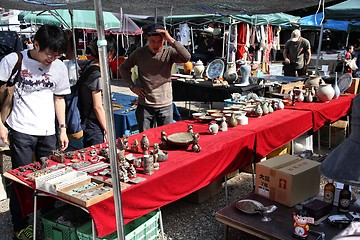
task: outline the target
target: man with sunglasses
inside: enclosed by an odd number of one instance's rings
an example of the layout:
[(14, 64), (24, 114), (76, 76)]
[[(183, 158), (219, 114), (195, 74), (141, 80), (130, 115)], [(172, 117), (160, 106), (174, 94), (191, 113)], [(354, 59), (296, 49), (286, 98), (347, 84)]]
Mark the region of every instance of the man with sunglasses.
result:
[[(59, 148), (63, 150), (68, 147), (68, 140), (66, 132), (65, 117), (65, 106), (64, 95), (69, 94), (70, 90), (68, 78), (68, 72), (64, 63), (57, 59), (67, 50), (67, 39), (63, 30), (55, 26), (43, 25), (36, 33), (34, 38), (33, 49), (21, 51), (22, 59), (20, 78), (15, 84), (12, 110), (4, 125), (0, 120), (0, 139), (6, 144), (10, 144), (12, 164), (12, 169), (17, 168), (31, 163), (33, 154), (38, 162), (41, 157), (49, 157), (52, 150)], [(15, 189), (11, 186), (10, 195), (10, 211), (12, 215), (12, 219), (14, 232), (14, 239), (32, 239), (33, 234), (32, 227), (28, 225), (27, 218), (23, 217), (16, 193)], [(18, 59), (17, 53), (11, 53), (3, 58), (0, 64), (0, 84), (6, 84)], [(59, 139), (56, 138), (55, 119), (55, 115), (59, 124)]]

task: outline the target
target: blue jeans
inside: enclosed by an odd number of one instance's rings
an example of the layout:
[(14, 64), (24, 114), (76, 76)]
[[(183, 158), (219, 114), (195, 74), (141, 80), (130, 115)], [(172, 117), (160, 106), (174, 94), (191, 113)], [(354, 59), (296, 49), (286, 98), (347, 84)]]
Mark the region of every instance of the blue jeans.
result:
[(147, 129), (168, 124), (173, 123), (173, 106), (171, 105), (165, 107), (159, 108), (154, 108), (141, 105), (138, 105), (136, 111), (136, 116), (138, 124), (139, 130), (139, 132), (143, 132)]
[[(41, 157), (49, 157), (52, 153), (51, 151), (57, 149), (57, 139), (55, 135), (45, 136), (38, 136), (30, 135), (18, 132), (12, 129), (10, 129), (9, 135), (10, 145), (12, 164), (13, 169), (32, 163), (32, 156), (34, 152), (36, 161), (39, 161)], [(10, 203), (9, 205), (12, 219), (13, 227), (14, 231), (17, 232), (24, 228), (28, 225), (27, 218), (23, 216), (16, 192), (13, 186), (11, 185), (9, 190), (10, 192)]]

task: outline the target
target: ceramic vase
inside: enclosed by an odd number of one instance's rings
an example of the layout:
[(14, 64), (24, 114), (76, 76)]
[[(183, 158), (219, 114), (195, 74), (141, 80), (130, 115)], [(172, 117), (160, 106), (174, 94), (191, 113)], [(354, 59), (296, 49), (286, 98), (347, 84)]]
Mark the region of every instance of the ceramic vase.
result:
[(194, 74), (195, 78), (201, 78), (203, 77), (203, 73), (205, 69), (205, 68), (202, 61), (200, 60), (199, 60), (195, 63), (194, 70)]
[(334, 88), (330, 85), (332, 84), (320, 84), (320, 85), (317, 91), (317, 97), (319, 101), (323, 102), (327, 102), (331, 100), (334, 97), (335, 93)]
[(230, 117), (228, 122), (230, 127), (234, 127), (238, 125), (238, 120), (236, 118), (234, 113), (231, 113), (231, 117)]
[(317, 75), (310, 75), (308, 79), (305, 82), (305, 87), (309, 88), (313, 87), (317, 87), (315, 88), (319, 87), (319, 85), (321, 81), (321, 77)]
[(219, 125), (217, 123), (213, 122), (211, 122), (208, 127), (208, 129), (211, 134), (216, 135), (218, 133), (219, 129)]
[(337, 79), (338, 81), (337, 75), (337, 71), (336, 74), (334, 88), (335, 93), (334, 96), (335, 99), (338, 99), (340, 95), (340, 88), (338, 87), (338, 83)]
[(236, 82), (238, 77), (238, 75), (236, 71), (236, 64), (233, 62), (228, 62), (228, 64), (226, 72), (224, 74), (224, 79), (230, 83)]
[(249, 85), (249, 79), (251, 71), (251, 66), (249, 65), (241, 65), (240, 68), (242, 81), (241, 84), (245, 85)]
[(140, 144), (144, 154), (147, 155), (149, 154), (148, 149), (149, 151), (150, 143), (150, 142), (146, 134), (143, 134), (142, 138), (140, 142)]

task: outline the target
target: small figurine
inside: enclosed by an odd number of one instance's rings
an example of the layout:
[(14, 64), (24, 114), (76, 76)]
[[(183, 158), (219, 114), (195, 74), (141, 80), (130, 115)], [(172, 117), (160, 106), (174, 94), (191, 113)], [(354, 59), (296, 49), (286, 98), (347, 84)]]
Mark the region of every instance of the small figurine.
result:
[(143, 150), (143, 154), (145, 155), (149, 155), (149, 151), (148, 151), (150, 146), (150, 142), (149, 139), (148, 139), (146, 134), (143, 134), (142, 138), (140, 142), (142, 150)]
[(308, 223), (314, 223), (314, 219), (309, 217), (303, 216), (303, 214), (296, 214), (294, 211), (293, 215), (294, 221), (295, 219), (294, 228), (293, 237), (301, 239), (306, 239), (308, 235), (309, 226)]
[(220, 126), (220, 130), (224, 132), (227, 131), (228, 131), (228, 127), (227, 124), (226, 119), (223, 115)]
[(125, 134), (123, 136), (123, 142), (122, 140), (123, 144), (123, 148), (124, 150), (128, 149), (129, 145), (128, 147), (128, 136), (129, 135)]
[(154, 144), (154, 148), (153, 153), (154, 159), (154, 163), (156, 163), (158, 159), (159, 149), (160, 151), (159, 146), (159, 144), (155, 143)]
[(201, 150), (201, 148), (199, 144), (198, 143), (200, 136), (197, 132), (196, 134), (193, 134), (193, 140), (192, 144), (193, 143), (192, 147), (192, 151), (195, 152), (200, 152)]
[(188, 131), (189, 133), (193, 133), (193, 125), (192, 124), (188, 124)]
[(161, 136), (160, 140), (161, 138), (161, 144), (160, 142), (159, 146), (161, 149), (166, 149), (167, 147), (167, 135), (165, 131), (163, 131), (165, 130), (161, 131)]
[(136, 170), (133, 164), (131, 164), (129, 168), (129, 176), (132, 177), (136, 177)]
[(134, 141), (131, 146), (131, 150), (134, 152), (139, 152), (140, 150), (140, 148), (139, 143), (137, 139), (134, 139)]

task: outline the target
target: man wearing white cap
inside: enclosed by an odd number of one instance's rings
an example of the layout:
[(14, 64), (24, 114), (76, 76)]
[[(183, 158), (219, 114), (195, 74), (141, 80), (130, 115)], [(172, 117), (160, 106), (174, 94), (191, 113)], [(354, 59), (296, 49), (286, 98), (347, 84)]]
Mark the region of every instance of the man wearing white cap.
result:
[(285, 76), (301, 76), (306, 75), (306, 68), (308, 64), (309, 66), (311, 55), (311, 49), (310, 42), (306, 39), (301, 36), (300, 30), (296, 29), (292, 32), (290, 39), (286, 42), (283, 54), (285, 60), (284, 73)]

